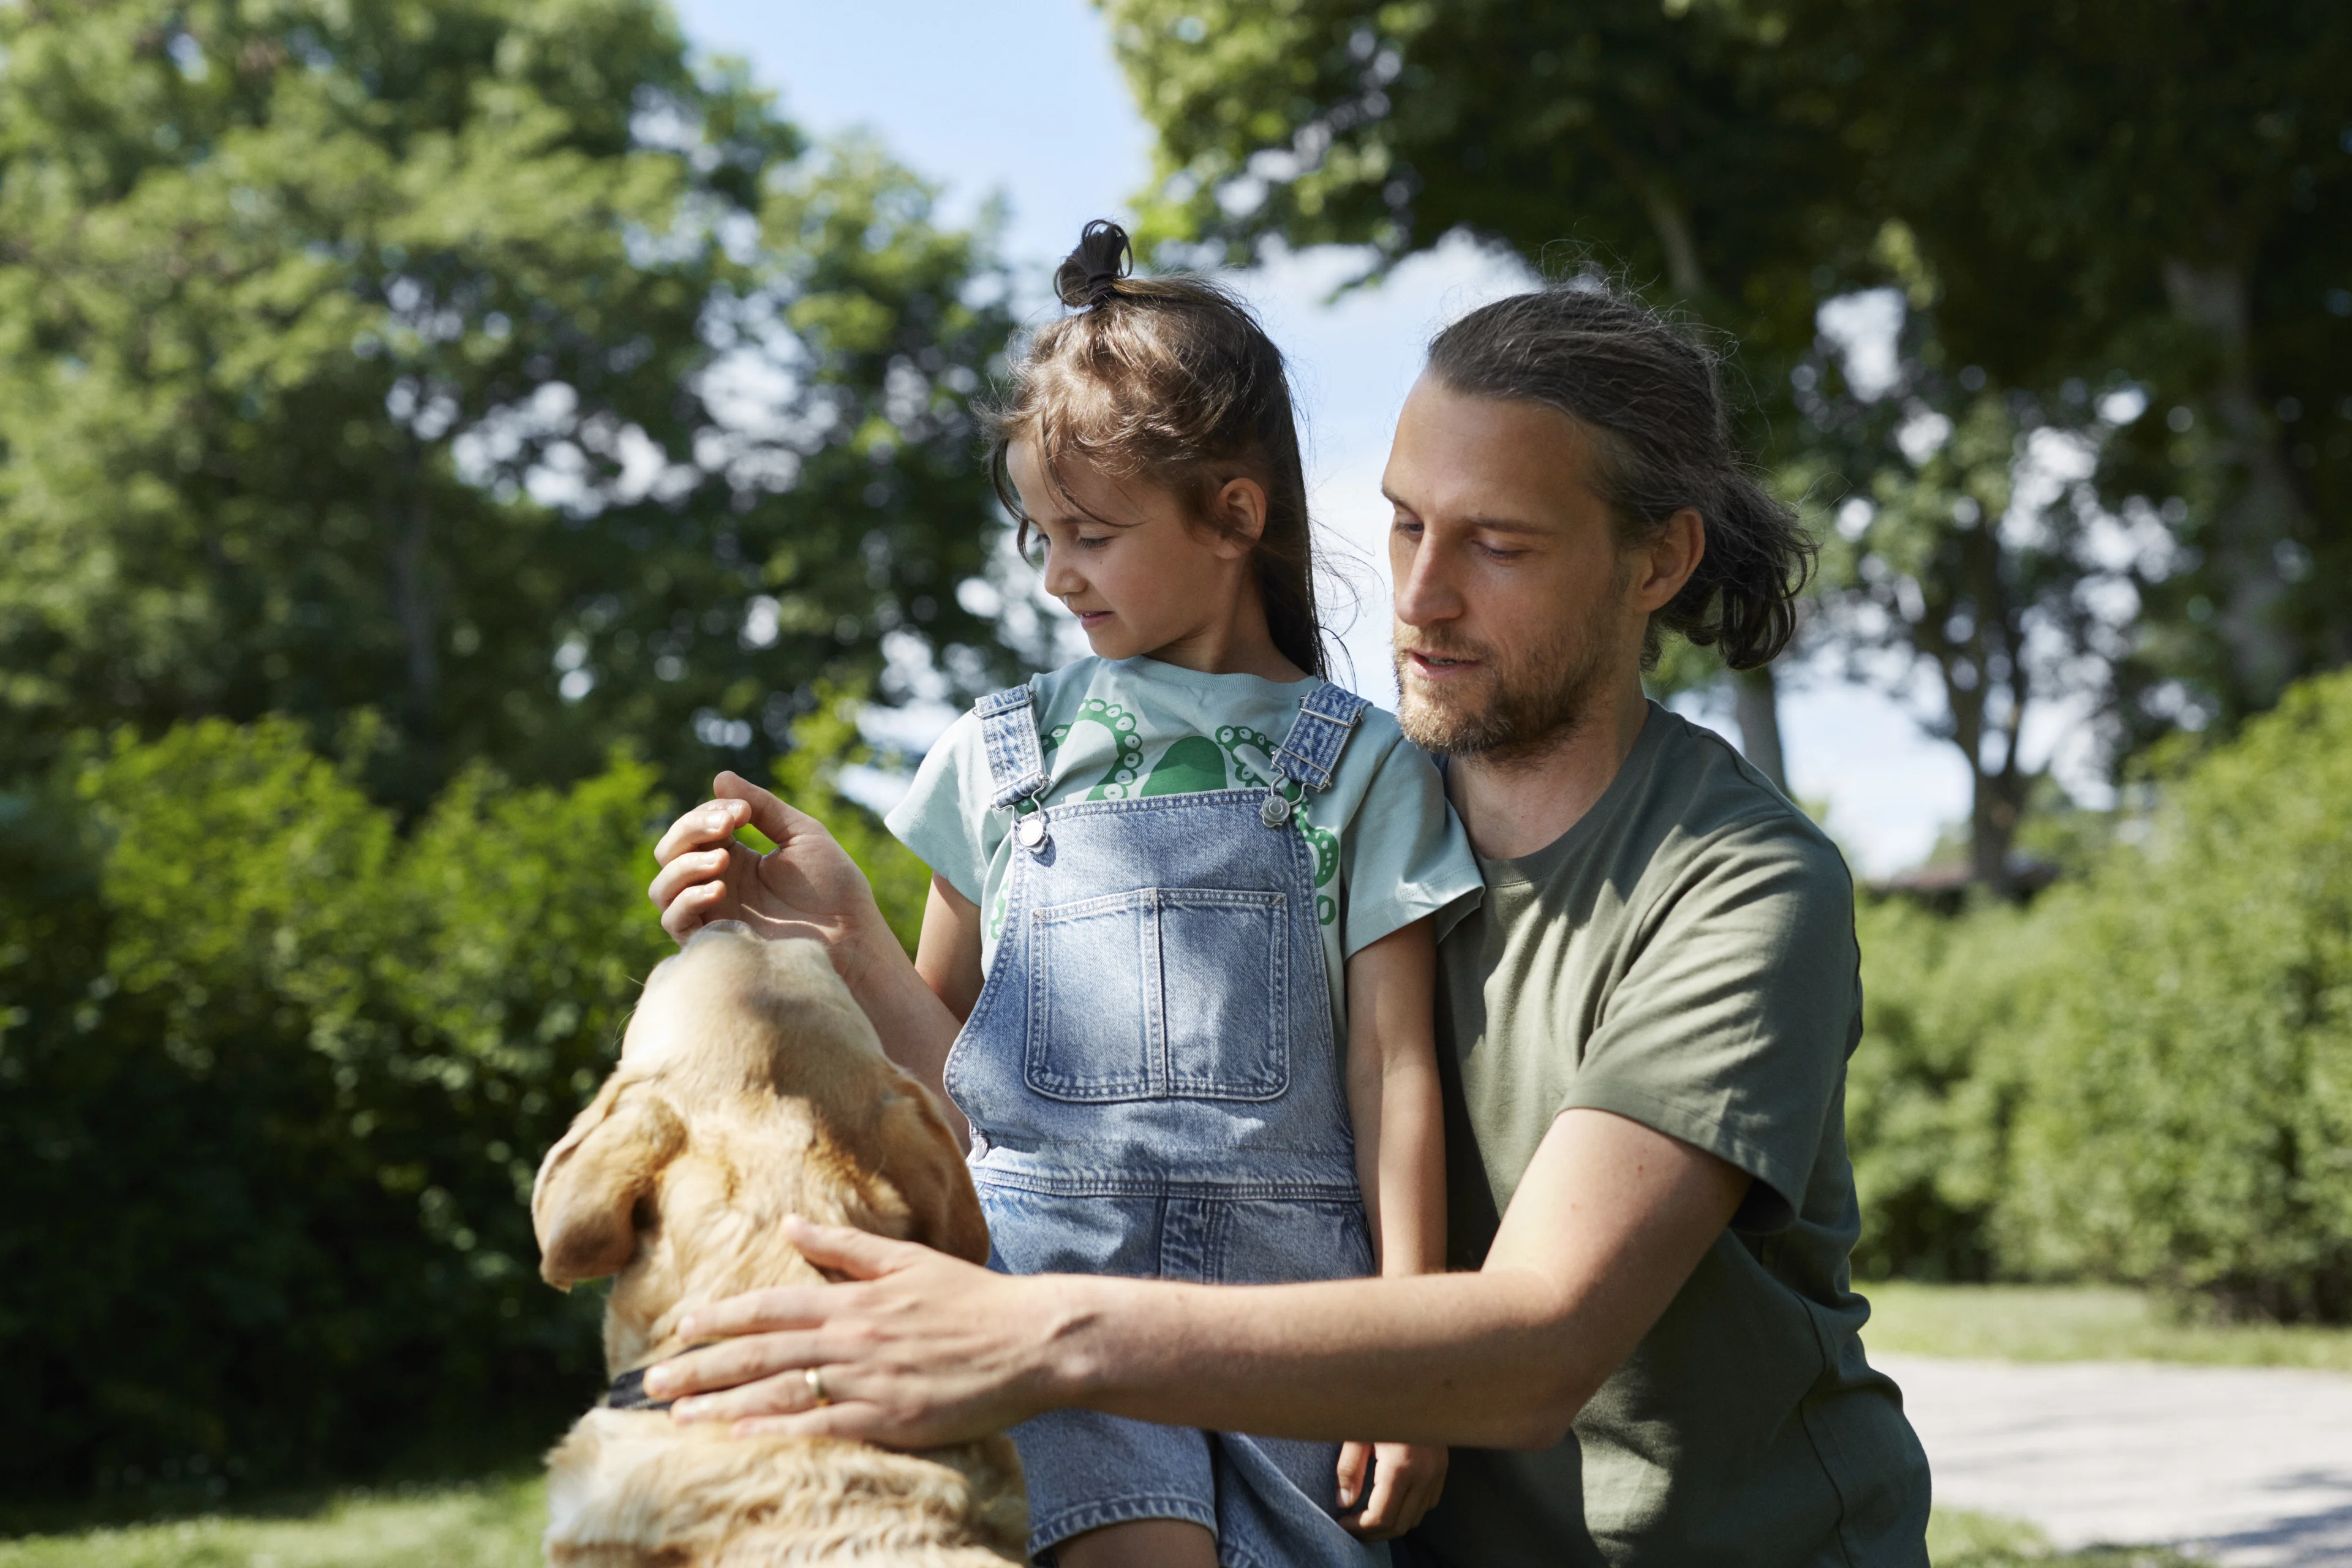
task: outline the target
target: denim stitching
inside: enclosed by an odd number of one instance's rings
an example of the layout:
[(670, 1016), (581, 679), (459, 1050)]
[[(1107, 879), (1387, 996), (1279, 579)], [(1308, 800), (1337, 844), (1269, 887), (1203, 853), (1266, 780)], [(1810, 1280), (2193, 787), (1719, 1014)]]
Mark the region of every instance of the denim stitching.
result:
[(1157, 1173), (1133, 1176), (1089, 1173), (1045, 1173), (981, 1164), (974, 1166), (972, 1174), (979, 1184), (1046, 1197), (1177, 1197), (1239, 1201), (1289, 1201), (1356, 1206), (1362, 1201), (1359, 1185), (1311, 1178), (1192, 1178)]
[(1175, 1518), (1202, 1525), (1215, 1535), (1217, 1523), (1213, 1508), (1204, 1510), (1197, 1498), (1167, 1495), (1145, 1496), (1093, 1502), (1066, 1510), (1043, 1524), (1032, 1527), (1030, 1544), (1032, 1554), (1045, 1550), (1086, 1531), (1149, 1518)]

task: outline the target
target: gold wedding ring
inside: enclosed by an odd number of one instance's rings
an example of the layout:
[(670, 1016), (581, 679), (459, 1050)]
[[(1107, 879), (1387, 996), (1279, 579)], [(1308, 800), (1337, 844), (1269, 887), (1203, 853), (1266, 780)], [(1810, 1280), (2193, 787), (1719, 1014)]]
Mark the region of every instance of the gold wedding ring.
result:
[(825, 1388), (821, 1372), (814, 1366), (803, 1369), (803, 1376), (814, 1407), (821, 1408), (830, 1405), (832, 1401)]

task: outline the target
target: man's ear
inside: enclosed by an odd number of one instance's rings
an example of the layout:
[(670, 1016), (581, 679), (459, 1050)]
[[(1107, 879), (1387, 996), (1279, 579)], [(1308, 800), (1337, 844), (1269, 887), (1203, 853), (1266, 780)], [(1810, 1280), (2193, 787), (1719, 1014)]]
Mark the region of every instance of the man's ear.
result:
[(560, 1288), (619, 1272), (634, 1256), (637, 1243), (635, 1208), (652, 1193), (660, 1173), (683, 1147), (686, 1128), (672, 1106), (643, 1082), (625, 1083), (610, 1081), (546, 1157), (535, 1184), (531, 1205), (535, 1234), (542, 1254), (541, 1277)]
[(1638, 609), (1653, 615), (1672, 601), (1692, 577), (1706, 552), (1706, 537), (1704, 521), (1696, 509), (1684, 508), (1673, 514), (1638, 548), (1633, 585)]
[(897, 1098), (885, 1113), (881, 1130), (882, 1173), (899, 1192), (911, 1212), (912, 1239), (971, 1263), (986, 1265), (991, 1251), (988, 1232), (968, 1167), (948, 1127), (925, 1091), (910, 1081), (901, 1084)]

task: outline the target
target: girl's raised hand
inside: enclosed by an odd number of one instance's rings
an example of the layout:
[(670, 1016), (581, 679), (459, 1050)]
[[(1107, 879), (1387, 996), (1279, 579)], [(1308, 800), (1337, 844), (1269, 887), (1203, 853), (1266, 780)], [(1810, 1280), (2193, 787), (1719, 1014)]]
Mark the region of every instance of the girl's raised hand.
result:
[[(1445, 1447), (1412, 1444), (1349, 1442), (1343, 1446), (1338, 1466), (1339, 1499), (1342, 1510), (1351, 1509), (1361, 1500), (1361, 1512), (1341, 1522), (1359, 1538), (1373, 1541), (1392, 1540), (1417, 1525), (1440, 1497), (1450, 1458)], [(1370, 1468), (1369, 1498), (1365, 1497), (1368, 1462)]]
[[(730, 771), (714, 780), (714, 798), (684, 813), (655, 847), (660, 868), (648, 890), (666, 931), (681, 944), (700, 927), (719, 921), (739, 921), (764, 938), (807, 937), (825, 942), (836, 969), (849, 978), (864, 945), (886, 928), (864, 875), (819, 821)], [(749, 825), (777, 846), (764, 855), (735, 840), (735, 833)]]

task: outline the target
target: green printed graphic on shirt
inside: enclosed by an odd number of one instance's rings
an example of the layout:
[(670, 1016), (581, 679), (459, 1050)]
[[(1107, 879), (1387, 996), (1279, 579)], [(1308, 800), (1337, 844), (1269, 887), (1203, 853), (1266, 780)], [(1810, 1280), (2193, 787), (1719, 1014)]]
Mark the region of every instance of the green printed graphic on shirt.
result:
[(1083, 703), (1077, 721), (1056, 725), (1040, 735), (1041, 752), (1048, 761), (1082, 724), (1097, 725), (1107, 732), (1115, 750), (1115, 759), (1105, 775), (1084, 797), (1090, 800), (1120, 799), (1138, 792), (1134, 787), (1142, 769), (1143, 752), (1138, 736), (1138, 719), (1120, 705), (1099, 698), (1089, 698)]
[[(1088, 658), (1034, 679), (1033, 713), (1049, 782), (1036, 801), (1044, 808), (1080, 801), (1124, 801), (1234, 789), (1263, 791), (1277, 778), (1272, 759), (1316, 681), (1277, 683), (1245, 675), (1206, 675), (1140, 658), (1118, 662)], [(1296, 807), (1285, 829), (1301, 833), (1311, 858), (1314, 904), (1339, 1027), (1346, 956), (1422, 917), (1438, 916), (1441, 929), (1475, 900), (1479, 883), (1466, 841), (1445, 806), (1442, 784), (1429, 761), (1402, 740), (1391, 716), (1370, 709), (1339, 760), (1330, 789), (1310, 794), (1286, 784)], [(1004, 928), (1013, 845), (1011, 812), (996, 810), (981, 723), (967, 714), (929, 752), (906, 799), (887, 818), (892, 830), (952, 886), (984, 910), (982, 963), (989, 966)]]

